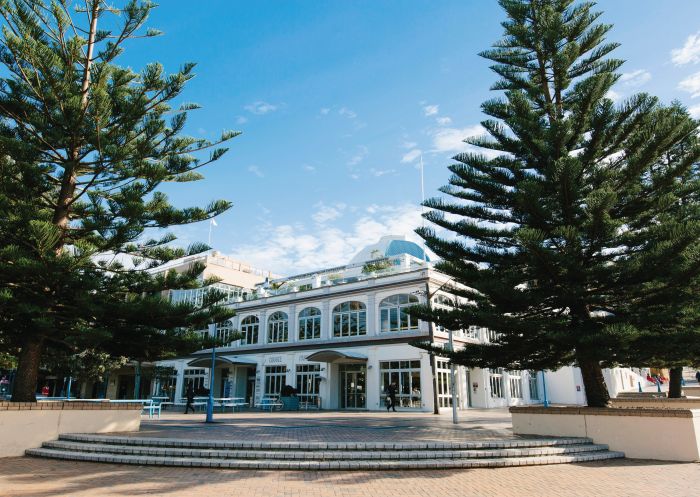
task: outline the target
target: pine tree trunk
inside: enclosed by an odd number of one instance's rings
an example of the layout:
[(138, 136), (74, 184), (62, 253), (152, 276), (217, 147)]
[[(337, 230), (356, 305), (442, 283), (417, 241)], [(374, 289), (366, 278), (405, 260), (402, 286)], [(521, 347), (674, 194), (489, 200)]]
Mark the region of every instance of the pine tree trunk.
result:
[(41, 359), (41, 355), (43, 347), (43, 339), (36, 337), (30, 337), (25, 342), (22, 347), (18, 360), (18, 366), (16, 374), (12, 397), (12, 402), (36, 402), (36, 398), (35, 394), (37, 386), (38, 375)]
[(577, 359), (582, 375), (588, 407), (608, 407), (610, 397), (604, 379), (600, 365), (598, 361), (589, 357), (582, 357), (577, 353)]
[(668, 394), (668, 398), (681, 398), (682, 394), (682, 374), (683, 368), (681, 367), (670, 368), (669, 389)]

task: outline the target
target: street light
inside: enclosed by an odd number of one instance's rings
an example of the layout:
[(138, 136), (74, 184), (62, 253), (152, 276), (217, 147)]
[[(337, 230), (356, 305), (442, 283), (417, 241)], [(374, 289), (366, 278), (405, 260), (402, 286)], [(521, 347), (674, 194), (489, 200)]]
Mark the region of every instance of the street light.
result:
[[(213, 417), (213, 395), (215, 376), (216, 350), (216, 343), (215, 341), (212, 347), (211, 366), (210, 373), (209, 396), (207, 404), (206, 423), (210, 423), (214, 422)], [(216, 324), (209, 324), (208, 327), (209, 335), (215, 339), (216, 339)]]

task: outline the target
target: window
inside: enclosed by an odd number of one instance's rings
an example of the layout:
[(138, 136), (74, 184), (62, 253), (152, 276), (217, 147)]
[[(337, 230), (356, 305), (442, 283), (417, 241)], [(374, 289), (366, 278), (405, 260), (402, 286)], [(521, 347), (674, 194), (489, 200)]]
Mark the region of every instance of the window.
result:
[(418, 321), (416, 317), (411, 316), (406, 312), (409, 307), (418, 304), (419, 300), (416, 296), (407, 294), (400, 294), (383, 299), (380, 304), (380, 313), (381, 325), (380, 330), (383, 332), (391, 332), (413, 330), (418, 329)]
[(187, 390), (188, 386), (191, 384), (193, 388), (195, 395), (202, 392), (205, 387), (206, 369), (204, 368), (186, 368), (184, 371), (184, 377), (183, 386), (182, 397), (185, 397)]
[(288, 342), (288, 317), (286, 313), (279, 311), (270, 315), (268, 322), (268, 343)]
[(306, 402), (310, 405), (316, 406), (320, 408), (319, 395), (321, 378), (320, 377), (320, 364), (303, 364), (296, 366), (296, 386), (297, 392), (300, 402)]
[(416, 360), (380, 362), (381, 404), (385, 406), (388, 386), (392, 383), (397, 384), (397, 402), (399, 406), (418, 408), (422, 406), (422, 399), (420, 375), (420, 361)]
[(230, 345), (232, 340), (230, 338), (234, 331), (232, 323), (230, 320), (220, 323), (216, 323), (216, 338), (222, 343), (226, 346)]
[(264, 392), (265, 396), (279, 396), (283, 387), (286, 382), (286, 365), (280, 366), (267, 366), (265, 369), (265, 387)]
[(479, 338), (479, 333), (481, 329), (481, 327), (470, 325), (466, 331), (465, 329), (464, 337), (468, 339), (478, 340)]
[(539, 392), (539, 388), (537, 378), (537, 371), (529, 371), (528, 378), (529, 390), (530, 400), (540, 400)]
[(336, 306), (333, 311), (333, 316), (334, 336), (338, 337), (362, 335), (366, 335), (366, 307), (363, 303), (355, 301), (345, 302)]
[(449, 361), (445, 359), (436, 358), (436, 378), (438, 394), (438, 407), (452, 407), (452, 398), (450, 384), (450, 380), (451, 374)]
[(491, 395), (492, 398), (504, 398), (503, 379), (502, 370), (503, 369), (499, 368), (495, 370), (491, 369), (489, 371), (490, 375), (489, 376)]
[(517, 370), (512, 370), (514, 371), (509, 371), (509, 378), (510, 392), (511, 398), (523, 398), (522, 385), (522, 380), (521, 371)]
[(299, 340), (316, 339), (320, 338), (321, 334), (321, 312), (318, 308), (310, 307), (301, 311), (299, 318)]
[(242, 320), (240, 328), (243, 335), (241, 339), (241, 345), (247, 345), (256, 344), (258, 341), (259, 325), (259, 321), (258, 317), (254, 316), (249, 316)]

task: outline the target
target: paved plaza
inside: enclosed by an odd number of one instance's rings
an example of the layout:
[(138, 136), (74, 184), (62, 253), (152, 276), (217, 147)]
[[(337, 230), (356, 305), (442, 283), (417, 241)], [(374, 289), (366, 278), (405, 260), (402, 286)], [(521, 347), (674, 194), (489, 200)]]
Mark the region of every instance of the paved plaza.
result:
[[(106, 496), (134, 496), (139, 495), (217, 497), (231, 496), (262, 497), (372, 496), (379, 495), (407, 497), (476, 496), (697, 496), (700, 488), (700, 465), (631, 460), (615, 460), (607, 462), (492, 469), (346, 472), (226, 470), (131, 466), (50, 460), (33, 458), (6, 458), (0, 465), (0, 493), (1, 497)], [(165, 414), (160, 421), (144, 421), (141, 431), (131, 435), (157, 437), (270, 441), (385, 441), (446, 441), (513, 438), (508, 414), (505, 410), (487, 411), (471, 410), (460, 414), (460, 425), (453, 426), (449, 415), (435, 416), (430, 414), (400, 413), (389, 415), (385, 413), (261, 413), (257, 412), (216, 415), (220, 422), (210, 427), (202, 423), (203, 415)]]

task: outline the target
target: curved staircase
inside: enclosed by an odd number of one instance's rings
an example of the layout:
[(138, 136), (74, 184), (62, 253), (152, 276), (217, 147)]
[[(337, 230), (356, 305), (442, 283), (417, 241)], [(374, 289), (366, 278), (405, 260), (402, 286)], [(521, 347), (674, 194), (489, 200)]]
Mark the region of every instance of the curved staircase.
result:
[(57, 440), (44, 443), (42, 447), (27, 450), (26, 454), (31, 456), (83, 461), (145, 465), (247, 469), (360, 470), (433, 469), (495, 467), (555, 464), (595, 461), (624, 457), (623, 453), (608, 450), (607, 445), (595, 444), (588, 438), (556, 438), (453, 442), (379, 443), (253, 442), (94, 435), (90, 434), (64, 434)]

